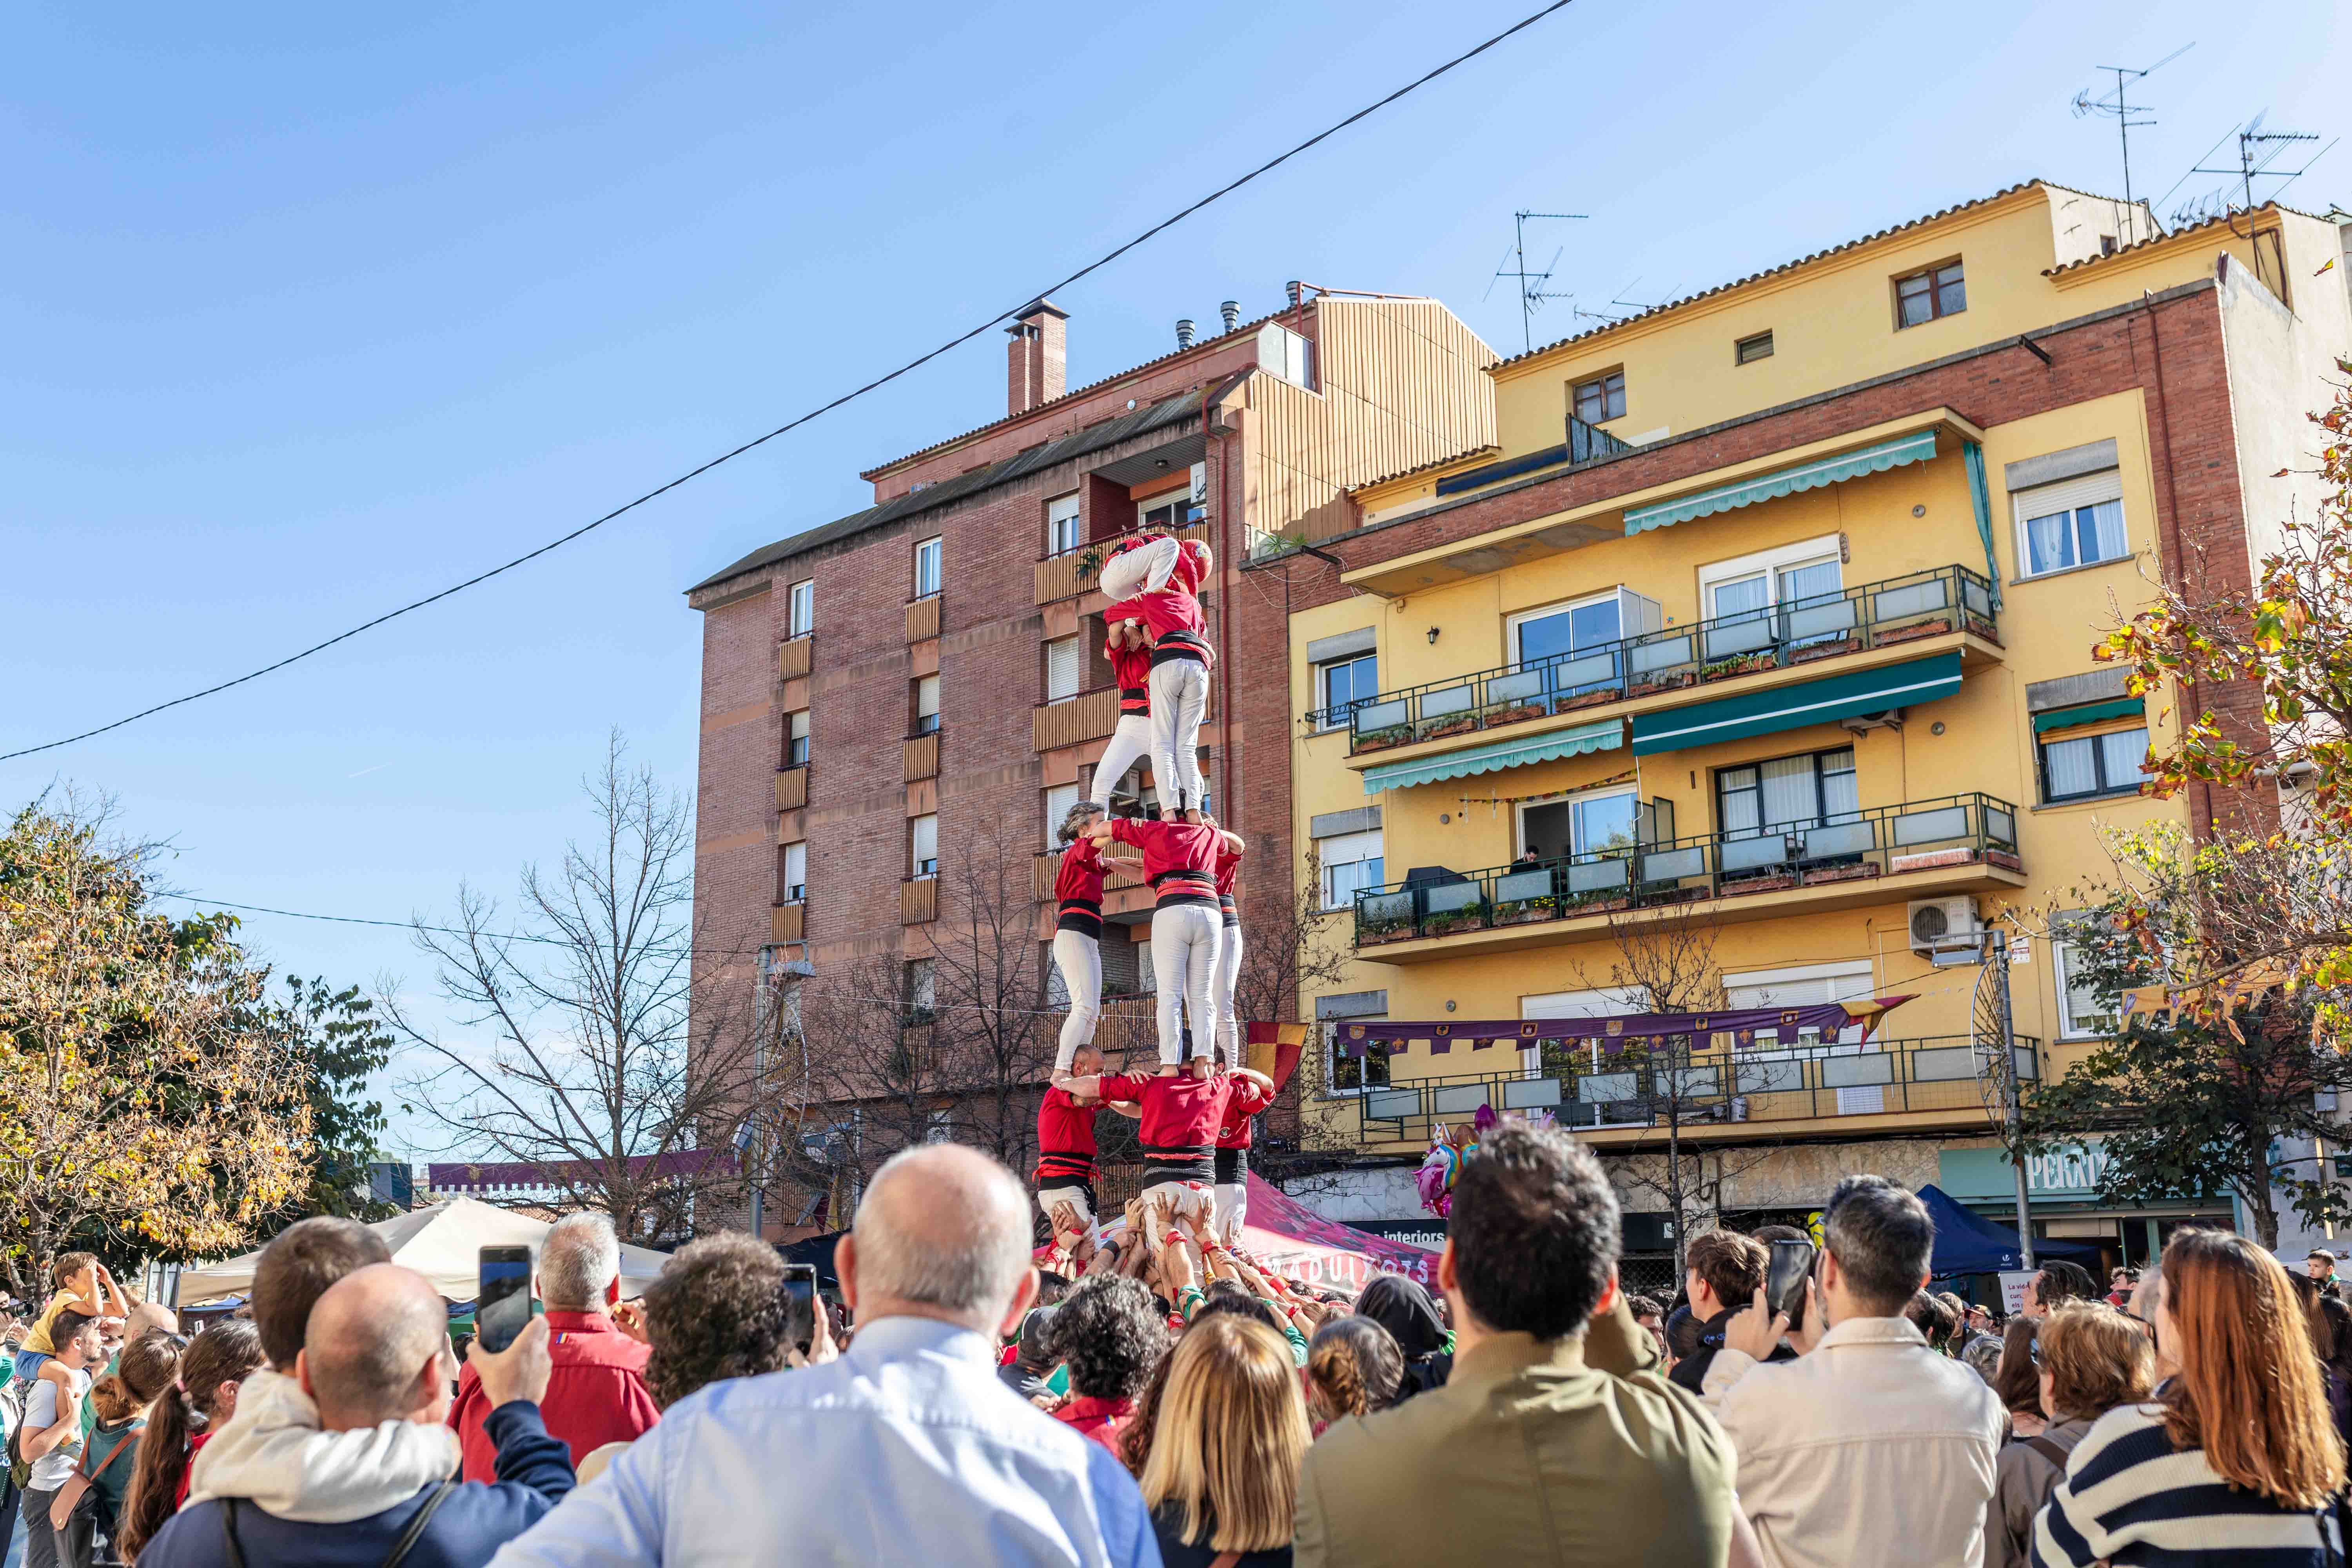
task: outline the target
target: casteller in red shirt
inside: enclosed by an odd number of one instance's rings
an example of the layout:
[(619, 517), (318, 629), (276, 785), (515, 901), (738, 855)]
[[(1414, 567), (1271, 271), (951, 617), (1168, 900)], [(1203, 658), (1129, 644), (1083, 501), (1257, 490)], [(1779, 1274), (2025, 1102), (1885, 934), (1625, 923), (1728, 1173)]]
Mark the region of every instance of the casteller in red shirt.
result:
[[(1231, 1091), (1216, 1142), (1219, 1151), (1245, 1150), (1251, 1146), (1253, 1118), (1270, 1105), (1276, 1095), (1270, 1083), (1254, 1073), (1248, 1076), (1230, 1075)], [(1219, 1180), (1227, 1179), (1221, 1171)]]
[[(1138, 1134), (1146, 1159), (1141, 1185), (1148, 1187), (1165, 1182), (1213, 1182), (1214, 1145), (1235, 1079), (1223, 1073), (1199, 1077), (1182, 1071), (1166, 1075), (1102, 1075), (1092, 1085), (1102, 1099), (1139, 1102), (1141, 1111)], [(1068, 1086), (1078, 1090), (1090, 1087), (1081, 1079)]]
[(1123, 1459), (1120, 1438), (1134, 1413), (1134, 1400), (1086, 1396), (1069, 1398), (1052, 1412), (1054, 1417), (1096, 1441)]
[[(1138, 646), (1130, 647), (1107, 631), (1104, 651), (1119, 694), (1119, 712), (1148, 715), (1150, 711), (1149, 680), (1152, 649), (1148, 637)], [(1143, 606), (1136, 600), (1125, 600), (1106, 609), (1101, 616), (1107, 628), (1115, 628), (1125, 620), (1142, 621)]]
[[(661, 1414), (643, 1378), (651, 1348), (622, 1332), (606, 1313), (549, 1309), (545, 1313), (552, 1367), (540, 1411), (547, 1431), (567, 1444), (575, 1468), (589, 1453), (606, 1443), (632, 1441), (656, 1424)], [(463, 1479), (494, 1484), (497, 1445), (484, 1431), (489, 1408), (474, 1367), (466, 1365), (447, 1422), (461, 1439)]]

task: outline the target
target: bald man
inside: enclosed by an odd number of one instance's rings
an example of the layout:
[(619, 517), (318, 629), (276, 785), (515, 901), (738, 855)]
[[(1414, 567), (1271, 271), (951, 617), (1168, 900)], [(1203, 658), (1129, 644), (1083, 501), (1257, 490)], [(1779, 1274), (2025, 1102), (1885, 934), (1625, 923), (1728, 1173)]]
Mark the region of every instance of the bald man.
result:
[(330, 1474), (313, 1473), (304, 1478), (303, 1519), (289, 1519), (231, 1492), (205, 1501), (194, 1498), (140, 1552), (142, 1568), (236, 1568), (239, 1564), (299, 1563), (322, 1568), (378, 1568), (407, 1540), (409, 1564), (478, 1568), (571, 1493), (575, 1479), (566, 1446), (545, 1431), (537, 1408), (550, 1372), (547, 1326), (535, 1319), (507, 1351), (491, 1356), (476, 1342), (467, 1358), (493, 1405), (488, 1424), (499, 1445), (497, 1483), (459, 1482), (453, 1452), (446, 1475), (420, 1488), (396, 1466), (376, 1470), (364, 1462), (371, 1450), (395, 1451), (409, 1426), (438, 1427), (447, 1418), (454, 1370), (444, 1305), (431, 1283), (412, 1270), (384, 1262), (360, 1268), (328, 1288), (311, 1310), (293, 1374), (325, 1432), (360, 1435), (359, 1462)]
[(593, 1568), (763, 1560), (1139, 1568), (1160, 1559), (1136, 1484), (1107, 1449), (1037, 1410), (994, 1375), (994, 1347), (1016, 1328), (1037, 1291), (1026, 1194), (1012, 1173), (976, 1151), (945, 1143), (901, 1152), (877, 1173), (834, 1259), (845, 1299), (857, 1314), (852, 1348), (825, 1364), (713, 1384), (676, 1404), (594, 1483), (499, 1557), (498, 1568)]

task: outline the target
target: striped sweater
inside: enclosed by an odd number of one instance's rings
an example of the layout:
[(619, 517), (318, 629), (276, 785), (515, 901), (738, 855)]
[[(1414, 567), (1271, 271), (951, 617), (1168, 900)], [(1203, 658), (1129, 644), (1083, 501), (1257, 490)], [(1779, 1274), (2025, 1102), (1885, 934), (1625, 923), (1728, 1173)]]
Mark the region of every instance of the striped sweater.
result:
[(2103, 1416), (2072, 1450), (2066, 1476), (2036, 1521), (2032, 1557), (2036, 1568), (2089, 1568), (2092, 1563), (2189, 1565), (2236, 1568), (2315, 1568), (2327, 1562), (2317, 1515), (2285, 1509), (2260, 1495), (2230, 1487), (2210, 1465), (2201, 1450), (2174, 1451), (2164, 1432), (2162, 1406), (2151, 1404), (2120, 1406)]

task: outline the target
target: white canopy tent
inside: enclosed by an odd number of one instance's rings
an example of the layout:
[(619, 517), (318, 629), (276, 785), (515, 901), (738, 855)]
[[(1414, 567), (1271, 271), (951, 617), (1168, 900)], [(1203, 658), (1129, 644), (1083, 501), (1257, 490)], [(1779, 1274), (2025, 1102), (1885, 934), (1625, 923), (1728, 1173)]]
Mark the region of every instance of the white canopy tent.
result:
[[(425, 1276), (444, 1297), (455, 1301), (471, 1301), (478, 1292), (479, 1247), (486, 1246), (529, 1246), (536, 1255), (551, 1224), (467, 1197), (461, 1196), (394, 1216), (367, 1227), (384, 1239), (394, 1261)], [(173, 1305), (184, 1306), (249, 1291), (261, 1251), (257, 1250), (205, 1267), (184, 1269), (178, 1274)], [(623, 1295), (636, 1296), (657, 1277), (669, 1255), (623, 1243), (620, 1249)]]

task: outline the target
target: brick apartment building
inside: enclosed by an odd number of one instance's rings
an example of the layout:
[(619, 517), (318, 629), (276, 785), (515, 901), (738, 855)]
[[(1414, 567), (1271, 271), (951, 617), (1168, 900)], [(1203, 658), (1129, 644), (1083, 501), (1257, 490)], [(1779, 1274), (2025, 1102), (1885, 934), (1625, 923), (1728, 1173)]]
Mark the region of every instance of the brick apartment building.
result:
[[(787, 1226), (916, 1136), (965, 1137), (1025, 1163), (1036, 1087), (1051, 1059), (1050, 879), (1034, 864), (1117, 721), (1093, 578), (1104, 544), (1140, 527), (1175, 528), (1212, 544), (1219, 574), (1203, 602), (1219, 657), (1202, 745), (1222, 819), (1254, 843), (1241, 889), (1244, 910), (1290, 899), (1287, 617), (1279, 577), (1242, 584), (1243, 563), (1350, 526), (1349, 486), (1493, 443), (1492, 352), (1434, 300), (1333, 294), (1293, 285), (1287, 309), (1244, 325), (1229, 301), (1221, 333), (1195, 342), (1182, 322), (1175, 353), (1067, 392), (1066, 312), (1040, 300), (1007, 332), (1007, 409), (1002, 417), (867, 471), (877, 504), (755, 551), (688, 591), (704, 620), (696, 897), (700, 994), (763, 987), (810, 1065), (775, 1116), (781, 1161), (767, 1215)], [(1121, 938), (1148, 934), (1150, 891), (1115, 877), (1105, 903), (1107, 994), (1105, 1044), (1149, 1036), (1149, 958)], [(950, 1037), (982, 1067), (943, 1065)], [(1034, 1016), (1036, 1026), (999, 1031), (992, 1022)]]

